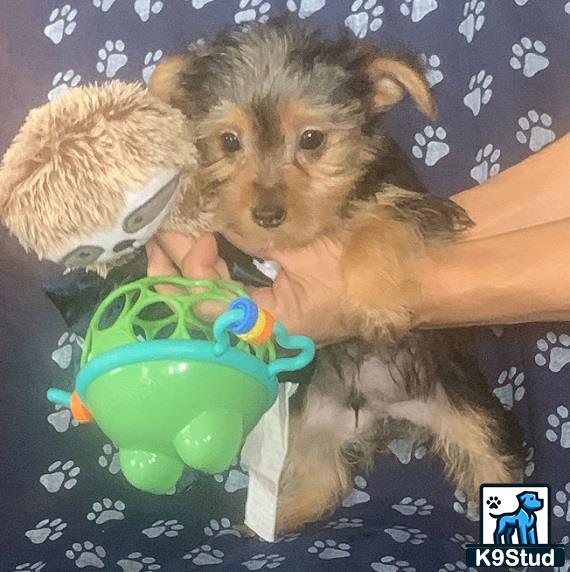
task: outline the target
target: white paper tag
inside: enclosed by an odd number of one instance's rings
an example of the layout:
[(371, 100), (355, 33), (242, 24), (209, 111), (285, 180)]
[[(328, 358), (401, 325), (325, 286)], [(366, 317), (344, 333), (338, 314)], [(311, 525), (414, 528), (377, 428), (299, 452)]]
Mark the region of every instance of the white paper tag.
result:
[(269, 542), (275, 541), (275, 534), (279, 481), (283, 468), (288, 446), (289, 412), (289, 398), (297, 390), (298, 384), (288, 383), (279, 383), (279, 391), (277, 399), (271, 408), (267, 411), (253, 430), (248, 436), (242, 449), (241, 460), (243, 464), (249, 470), (249, 482), (245, 513), (245, 525), (263, 539)]

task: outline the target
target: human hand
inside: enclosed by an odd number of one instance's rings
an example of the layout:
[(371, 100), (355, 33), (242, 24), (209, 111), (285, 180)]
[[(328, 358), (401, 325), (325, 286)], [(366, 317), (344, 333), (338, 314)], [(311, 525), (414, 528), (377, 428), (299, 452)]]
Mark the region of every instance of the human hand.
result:
[(147, 243), (146, 248), (148, 261), (147, 270), (148, 276), (158, 276), (181, 275), (190, 279), (217, 279), (230, 280), (228, 268), (218, 254), (216, 241), (213, 234), (207, 233), (195, 238), (181, 233), (170, 231), (161, 231)]
[[(348, 337), (352, 334), (343, 324), (341, 316), (342, 286), (340, 263), (342, 244), (330, 238), (322, 238), (303, 248), (262, 252), (266, 258), (274, 260), (280, 264), (280, 272), (271, 288), (245, 288), (259, 306), (267, 310), (286, 327), (290, 334), (302, 334), (311, 337), (319, 346)], [(147, 247), (149, 262), (148, 271), (149, 275), (181, 274), (189, 278), (228, 278), (227, 268), (218, 255), (216, 242), (212, 234), (205, 234), (197, 240), (177, 233), (162, 232)], [(229, 237), (238, 247), (255, 254), (250, 247), (233, 237)]]

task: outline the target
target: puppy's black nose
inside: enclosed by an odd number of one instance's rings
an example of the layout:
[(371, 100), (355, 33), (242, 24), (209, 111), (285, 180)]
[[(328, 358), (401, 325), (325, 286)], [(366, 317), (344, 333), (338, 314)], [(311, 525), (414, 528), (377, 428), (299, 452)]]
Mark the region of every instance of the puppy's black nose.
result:
[(134, 243), (134, 240), (125, 240), (118, 243), (113, 247), (113, 251), (117, 253), (132, 247)]
[(285, 208), (281, 207), (264, 208), (262, 207), (254, 207), (251, 211), (254, 222), (264, 228), (273, 228), (282, 224), (286, 218), (287, 212)]

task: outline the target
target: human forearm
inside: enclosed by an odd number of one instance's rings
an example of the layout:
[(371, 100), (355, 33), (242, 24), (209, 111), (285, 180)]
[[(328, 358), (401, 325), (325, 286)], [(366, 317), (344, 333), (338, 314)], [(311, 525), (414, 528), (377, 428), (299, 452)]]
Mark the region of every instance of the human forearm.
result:
[(537, 321), (570, 320), (570, 218), (478, 240), (466, 241), (431, 249), (423, 262), (422, 298), (418, 311), (418, 323), (426, 327), (519, 323)]
[(570, 193), (568, 187), (570, 180), (570, 133), (545, 149), (478, 186), (452, 196), (453, 200), (462, 206), (477, 224), (467, 235), (465, 239), (478, 239), (570, 217)]

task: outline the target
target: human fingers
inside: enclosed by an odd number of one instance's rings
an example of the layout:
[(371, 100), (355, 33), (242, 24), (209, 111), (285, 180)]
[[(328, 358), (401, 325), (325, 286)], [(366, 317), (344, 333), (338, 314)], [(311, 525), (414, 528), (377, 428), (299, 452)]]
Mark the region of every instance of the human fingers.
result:
[[(179, 276), (179, 272), (177, 267), (169, 256), (159, 245), (153, 238), (145, 246), (147, 254), (147, 275), (150, 277)], [(179, 293), (179, 289), (175, 287), (162, 284), (157, 284), (155, 287), (157, 292), (161, 294), (175, 295)]]
[(155, 235), (154, 240), (182, 273), (183, 274), (185, 261), (196, 241), (196, 238), (182, 233), (171, 231), (161, 231)]
[(162, 276), (171, 275), (175, 276), (179, 275), (178, 270), (176, 266), (168, 255), (153, 238), (146, 243), (145, 247), (147, 255), (147, 276)]
[(229, 274), (226, 264), (219, 258), (217, 243), (213, 234), (207, 233), (199, 237), (188, 253), (184, 260), (183, 273), (187, 276), (194, 278), (217, 279), (229, 279)]

